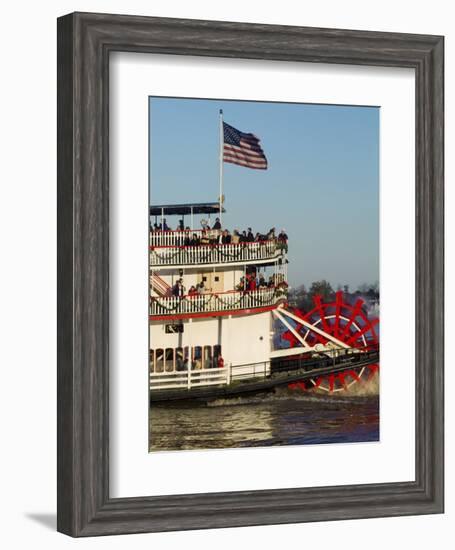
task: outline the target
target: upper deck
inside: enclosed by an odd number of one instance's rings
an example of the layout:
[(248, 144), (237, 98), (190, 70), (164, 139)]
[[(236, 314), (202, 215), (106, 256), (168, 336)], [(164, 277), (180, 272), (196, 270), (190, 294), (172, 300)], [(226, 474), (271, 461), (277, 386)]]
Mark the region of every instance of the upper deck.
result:
[[(219, 203), (195, 203), (193, 204), (165, 205), (150, 206), (150, 233), (149, 237), (150, 265), (152, 269), (163, 267), (184, 268), (194, 266), (217, 266), (226, 264), (237, 265), (252, 263), (265, 265), (275, 263), (287, 253), (287, 240), (276, 235), (274, 229), (253, 235), (249, 227), (248, 231), (228, 230), (222, 227), (221, 216), (224, 210)], [(174, 230), (169, 227), (166, 216), (179, 216), (178, 227)], [(203, 229), (194, 229), (197, 214), (204, 217), (209, 216), (209, 220), (201, 219), (200, 223)], [(215, 223), (210, 223), (210, 216), (214, 214), (220, 216), (215, 219)], [(190, 226), (185, 225), (185, 216), (190, 216)], [(153, 216), (155, 221), (152, 225)]]
[(277, 238), (265, 239), (255, 241), (220, 243), (221, 235), (216, 231), (209, 231), (204, 245), (203, 231), (182, 230), (184, 231), (150, 231), (150, 267), (179, 267), (197, 265), (242, 264), (251, 262), (259, 264), (274, 261), (283, 256), (287, 247), (285, 242), (281, 242)]
[(162, 320), (222, 316), (267, 311), (275, 308), (287, 298), (287, 285), (282, 284), (273, 288), (260, 289), (252, 291), (232, 291), (217, 293), (208, 293), (201, 295), (186, 295), (181, 297), (171, 296), (156, 296), (150, 297), (149, 315), (151, 320)]

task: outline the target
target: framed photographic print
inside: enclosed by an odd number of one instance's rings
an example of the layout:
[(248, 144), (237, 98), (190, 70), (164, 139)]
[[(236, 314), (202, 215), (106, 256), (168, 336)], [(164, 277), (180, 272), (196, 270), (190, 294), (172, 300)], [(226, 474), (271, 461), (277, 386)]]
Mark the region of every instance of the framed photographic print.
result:
[(59, 267), (58, 402), (58, 530), (73, 536), (162, 531), (443, 512), (443, 38), (431, 36), (78, 13), (58, 19), (58, 263)]
[[(372, 107), (150, 97), (150, 137), (150, 451), (164, 450), (379, 441), (379, 107)], [(228, 116), (241, 126), (254, 125), (261, 137), (239, 130), (225, 121)], [(304, 277), (314, 272), (307, 289)], [(202, 201), (204, 197), (219, 199), (214, 202)], [(180, 162), (173, 161), (177, 149)], [(293, 237), (301, 245), (292, 247)], [(328, 279), (338, 281), (334, 289)], [(320, 231), (321, 217), (326, 230)], [(340, 136), (344, 138), (340, 155)]]

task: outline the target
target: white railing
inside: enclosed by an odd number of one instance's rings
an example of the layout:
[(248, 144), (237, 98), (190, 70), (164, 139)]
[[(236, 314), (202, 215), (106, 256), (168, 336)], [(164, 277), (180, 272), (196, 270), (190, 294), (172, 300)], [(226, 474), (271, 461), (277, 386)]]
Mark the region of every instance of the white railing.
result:
[(258, 308), (270, 306), (285, 298), (287, 294), (285, 288), (278, 287), (248, 291), (235, 291), (220, 293), (215, 293), (188, 295), (181, 297), (169, 296), (171, 297), (152, 297), (150, 305), (150, 315), (155, 316), (214, 312)]
[(215, 385), (225, 385), (230, 383), (230, 366), (222, 368), (205, 369), (169, 372), (150, 372), (150, 390), (177, 389), (190, 389), (193, 387), (197, 387)]
[(269, 241), (251, 242), (235, 244), (223, 244), (188, 246), (177, 246), (171, 247), (151, 248), (150, 253), (150, 264), (152, 267), (161, 266), (176, 266), (198, 264), (196, 265), (227, 263), (250, 261), (256, 261), (272, 259), (281, 255), (285, 246), (274, 240)]
[(270, 375), (270, 361), (237, 365), (229, 365), (222, 368), (200, 369), (194, 369), (181, 371), (163, 372), (150, 372), (150, 390), (187, 389), (216, 385), (229, 385), (231, 381), (244, 379), (259, 378), (264, 378)]
[[(192, 238), (194, 234), (200, 239), (202, 235), (202, 230), (196, 230), (164, 231), (159, 230), (157, 231), (150, 231), (149, 243), (151, 247), (182, 246), (184, 245), (187, 238)], [(212, 237), (219, 236), (219, 230), (211, 230), (207, 232)]]

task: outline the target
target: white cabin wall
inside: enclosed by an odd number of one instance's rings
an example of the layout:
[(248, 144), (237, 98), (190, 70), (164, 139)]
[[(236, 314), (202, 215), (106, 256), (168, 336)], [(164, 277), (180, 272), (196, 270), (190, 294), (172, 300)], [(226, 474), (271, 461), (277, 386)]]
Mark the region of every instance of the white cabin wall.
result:
[[(225, 266), (220, 267), (216, 267), (214, 272), (223, 272), (224, 291), (234, 290), (235, 286), (239, 284), (241, 278), (244, 274), (244, 269), (239, 267)], [(206, 271), (212, 273), (215, 268), (204, 268), (204, 266), (198, 266), (196, 269), (192, 268), (184, 270), (183, 279), (183, 283), (187, 293), (191, 286), (198, 284), (198, 273)], [(179, 269), (165, 269), (161, 268), (152, 270), (171, 286), (180, 278)]]
[(235, 365), (268, 361), (270, 358), (270, 312), (262, 312), (264, 313), (253, 314), (242, 316), (235, 316), (223, 318), (222, 344), (222, 351), (225, 363), (231, 363)]
[(168, 321), (152, 322), (150, 325), (150, 349), (167, 348), (172, 348), (189, 346), (193, 346), (215, 345), (219, 344), (218, 339), (218, 318), (204, 318), (202, 319), (185, 319), (181, 321), (184, 327), (183, 333), (171, 334), (166, 334), (165, 329), (166, 324), (180, 323), (180, 321)]
[(222, 344), (222, 355), (225, 363), (240, 364), (269, 361), (271, 348), (270, 343), (270, 311), (257, 314), (226, 316), (188, 320), (183, 320), (184, 332), (175, 334), (165, 334), (165, 324), (172, 324), (172, 321), (152, 322), (150, 326), (150, 349), (204, 346), (208, 345), (212, 346)]

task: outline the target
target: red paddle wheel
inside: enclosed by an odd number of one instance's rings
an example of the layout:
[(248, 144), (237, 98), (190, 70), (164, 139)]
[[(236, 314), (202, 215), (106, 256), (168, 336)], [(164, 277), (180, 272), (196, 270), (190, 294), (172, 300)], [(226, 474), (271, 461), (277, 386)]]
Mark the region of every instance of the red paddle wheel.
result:
[[(283, 333), (282, 337), (290, 343), (291, 347), (302, 347), (302, 353), (308, 352), (308, 348), (318, 353), (330, 355), (329, 347), (341, 347), (341, 342), (345, 348), (353, 348), (364, 351), (377, 350), (379, 346), (379, 338), (377, 330), (379, 322), (377, 318), (369, 319), (363, 299), (346, 295), (340, 291), (335, 294), (335, 300), (324, 302), (320, 295), (313, 298), (314, 308), (306, 313), (294, 308), (288, 310), (293, 313), (294, 329), (304, 341), (307, 347), (303, 347), (301, 341), (289, 330)], [(380, 364), (374, 364), (357, 369), (351, 367), (345, 371), (291, 384), (289, 387), (293, 389), (318, 389), (332, 393), (346, 390), (354, 384), (370, 380), (377, 372)], [(315, 331), (311, 327), (319, 330)]]

